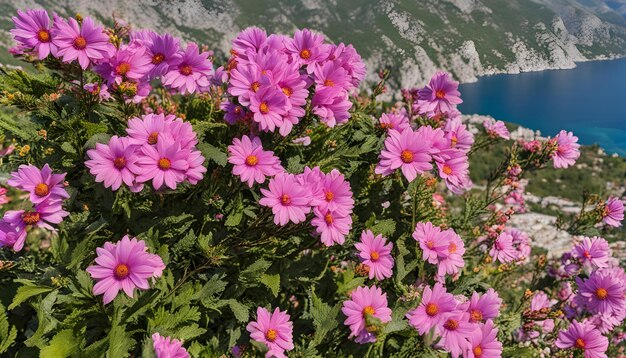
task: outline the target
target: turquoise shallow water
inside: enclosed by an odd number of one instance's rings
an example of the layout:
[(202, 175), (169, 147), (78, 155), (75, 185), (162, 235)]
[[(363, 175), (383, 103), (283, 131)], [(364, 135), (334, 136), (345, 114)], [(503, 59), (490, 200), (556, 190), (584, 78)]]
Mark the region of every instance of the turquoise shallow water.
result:
[(497, 119), (517, 123), (525, 127), (540, 130), (543, 136), (553, 136), (561, 129), (571, 130), (579, 137), (582, 144), (599, 144), (609, 153), (617, 153), (626, 157), (626, 59), (605, 61), (597, 61), (578, 63), (576, 68), (568, 70), (555, 70), (525, 73), (513, 75), (506, 74), (482, 77), (478, 82), (460, 85), (463, 102), (459, 107), (460, 111), (467, 114), (479, 114), (490, 115)]

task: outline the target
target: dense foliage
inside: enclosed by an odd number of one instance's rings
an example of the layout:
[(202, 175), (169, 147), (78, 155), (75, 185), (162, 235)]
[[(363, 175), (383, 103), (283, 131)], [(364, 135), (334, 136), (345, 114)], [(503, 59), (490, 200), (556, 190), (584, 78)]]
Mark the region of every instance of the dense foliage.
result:
[(579, 236), (571, 251), (554, 260), (531, 254), (532, 234), (505, 226), (511, 215), (524, 210), (522, 176), (551, 164), (560, 169), (573, 165), (579, 155), (577, 138), (564, 131), (547, 141), (509, 143), (485, 184), (471, 188), (469, 159), (478, 160), (510, 134), (502, 122), (488, 122), (474, 135), (459, 117), (457, 83), (439, 72), (424, 89), (403, 90), (402, 101), (391, 106), (380, 101), (389, 72), (381, 70), (379, 83), (370, 90), (358, 89), (366, 68), (353, 46), (328, 44), (321, 35), (301, 29), (292, 36), (269, 35), (257, 28), (246, 29), (234, 41), (230, 59), (214, 71), (212, 54), (201, 47), (149, 31), (132, 31), (123, 23), (104, 29), (87, 18), (49, 20), (47, 12), (30, 10), (14, 17), (15, 56), (31, 64), (35, 70), (0, 69), (2, 148), (2, 172), (11, 176), (0, 196), (4, 217), (0, 224), (0, 282), (0, 351), (12, 356), (89, 357), (283, 356), (296, 357), (392, 357), (457, 356), (472, 357), (569, 356), (573, 353), (616, 356), (622, 349), (626, 277), (599, 231), (622, 224), (624, 204), (618, 199), (589, 196), (581, 214), (561, 221), (561, 227)]

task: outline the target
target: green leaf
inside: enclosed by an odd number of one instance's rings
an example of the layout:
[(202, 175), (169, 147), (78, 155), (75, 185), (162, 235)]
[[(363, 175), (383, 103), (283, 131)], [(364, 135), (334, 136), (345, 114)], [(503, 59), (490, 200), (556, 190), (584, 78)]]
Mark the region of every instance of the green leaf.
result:
[(59, 332), (51, 340), (49, 345), (41, 349), (40, 354), (40, 358), (62, 358), (69, 357), (74, 354), (77, 353), (79, 346), (78, 342), (71, 329), (67, 329)]
[(280, 274), (272, 274), (274, 275), (267, 274), (263, 274), (260, 279), (261, 284), (262, 283), (269, 288), (274, 296), (275, 297), (277, 297), (280, 289)]
[(64, 152), (72, 154), (76, 154), (77, 153), (75, 148), (68, 142), (64, 142), (61, 144), (61, 148)]
[(0, 303), (0, 353), (6, 352), (15, 342), (17, 335), (17, 329), (13, 326), (9, 326), (8, 317), (6, 313), (5, 307)]
[(12, 302), (7, 309), (11, 310), (18, 306), (25, 301), (34, 296), (40, 295), (40, 294), (52, 291), (54, 288), (44, 286), (40, 286), (30, 285), (27, 284), (19, 287), (15, 296)]
[(240, 273), (240, 281), (247, 287), (251, 287), (256, 286), (260, 278), (271, 265), (272, 263), (264, 259), (259, 259)]
[(304, 170), (304, 166), (300, 161), (300, 157), (298, 156), (294, 156), (287, 159), (287, 171), (290, 173), (300, 173)]
[(104, 133), (97, 133), (93, 135), (84, 143), (83, 149), (88, 149), (95, 148), (97, 142), (98, 143), (106, 143), (110, 140), (111, 136), (111, 135)]
[(313, 341), (315, 345), (320, 344), (328, 333), (334, 330), (338, 326), (337, 317), (341, 307), (341, 303), (338, 303), (333, 307), (327, 304), (317, 297), (313, 290), (310, 297), (311, 302), (310, 313), (313, 318), (313, 324), (315, 328), (315, 335)]
[(205, 158), (212, 160), (217, 164), (223, 167), (227, 164), (227, 154), (218, 148), (208, 143), (201, 143), (196, 146), (202, 153)]
[(374, 225), (369, 229), (376, 234), (381, 234), (384, 236), (388, 237), (392, 235), (395, 231), (395, 229), (396, 223), (394, 219), (383, 219), (385, 220), (380, 220)]
[(229, 306), (234, 314), (236, 319), (240, 322), (247, 322), (249, 319), (249, 312), (248, 307), (234, 299), (230, 299), (228, 300), (227, 301)]

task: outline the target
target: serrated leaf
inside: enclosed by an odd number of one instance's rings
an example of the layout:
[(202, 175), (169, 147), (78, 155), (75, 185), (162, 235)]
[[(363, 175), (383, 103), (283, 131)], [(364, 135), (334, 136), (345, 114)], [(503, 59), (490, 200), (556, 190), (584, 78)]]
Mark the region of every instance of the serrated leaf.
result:
[(275, 297), (277, 297), (280, 289), (280, 274), (275, 274), (271, 275), (267, 274), (263, 274), (260, 279), (259, 281), (269, 288), (272, 293)]
[(53, 288), (44, 286), (24, 285), (19, 287), (15, 296), (12, 302), (7, 309), (11, 310), (18, 306), (22, 303), (30, 298), (53, 290)]
[(62, 358), (69, 357), (74, 354), (78, 352), (78, 342), (71, 329), (67, 329), (59, 332), (51, 340), (49, 345), (41, 349), (40, 354), (40, 358)]
[(257, 283), (260, 278), (271, 265), (272, 263), (264, 259), (259, 259), (245, 269), (240, 273), (240, 281), (245, 285), (253, 286), (258, 284)]
[(204, 157), (213, 161), (217, 164), (224, 167), (227, 163), (227, 154), (218, 148), (217, 148), (211, 144), (204, 142), (206, 143), (201, 143), (196, 146), (200, 150)]
[(239, 322), (247, 322), (249, 319), (249, 312), (248, 307), (234, 299), (231, 299), (227, 300), (228, 304), (236, 318)]
[(8, 317), (6, 313), (5, 307), (0, 303), (0, 353), (6, 352), (15, 342), (17, 335), (17, 330), (15, 326), (10, 326), (8, 321)]
[(76, 154), (76, 149), (68, 142), (64, 142), (61, 144), (61, 148), (64, 152), (72, 154)]
[(396, 224), (395, 220), (391, 219), (383, 219), (385, 220), (380, 220), (374, 225), (370, 228), (371, 231), (376, 234), (381, 234), (384, 236), (388, 237), (392, 235), (395, 231)]
[(310, 314), (313, 318), (313, 324), (315, 328), (315, 335), (313, 341), (315, 345), (320, 344), (328, 333), (333, 330), (338, 326), (337, 317), (342, 304), (338, 303), (332, 307), (324, 302), (312, 291), (311, 296), (311, 303)]

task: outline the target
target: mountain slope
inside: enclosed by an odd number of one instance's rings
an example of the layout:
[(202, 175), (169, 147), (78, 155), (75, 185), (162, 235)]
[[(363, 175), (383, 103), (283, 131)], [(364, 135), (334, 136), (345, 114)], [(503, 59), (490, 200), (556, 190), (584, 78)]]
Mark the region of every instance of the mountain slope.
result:
[[(11, 28), (10, 16), (17, 8), (42, 7), (67, 16), (76, 12), (104, 19), (113, 12), (136, 26), (173, 32), (186, 39), (200, 41), (223, 53), (229, 49), (229, 41), (241, 28), (254, 25), (261, 26), (271, 32), (292, 32), (295, 27), (309, 27), (324, 33), (333, 41), (353, 43), (369, 64), (371, 80), (375, 75), (375, 70), (390, 66), (395, 74), (396, 86), (411, 86), (422, 83), (438, 69), (448, 70), (458, 79), (464, 82), (473, 81), (480, 75), (504, 72), (514, 73), (524, 71), (574, 67), (576, 61), (622, 56), (626, 54), (626, 0), (518, 0), (514, 1), (492, 0), (402, 0), (384, 1), (368, 0), (334, 1), (314, 0), (231, 0), (225, 1), (203, 0), (167, 1), (133, 0), (96, 1), (92, 0), (71, 1), (67, 0), (2, 0), (0, 6), (3, 16), (0, 20), (0, 42), (5, 48), (12, 44), (7, 30)], [(7, 55), (3, 54), (0, 61), (11, 61)]]

